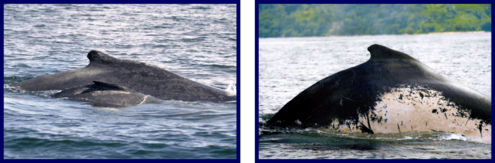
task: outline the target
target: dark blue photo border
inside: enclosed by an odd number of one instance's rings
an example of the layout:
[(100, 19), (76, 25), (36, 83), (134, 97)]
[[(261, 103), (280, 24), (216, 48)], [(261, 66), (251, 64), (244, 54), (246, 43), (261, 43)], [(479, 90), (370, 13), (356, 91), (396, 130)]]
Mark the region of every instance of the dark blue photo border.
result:
[[(115, 161), (122, 162), (148, 162), (187, 163), (193, 162), (212, 163), (240, 163), (240, 139), (241, 135), (240, 128), (240, 90), (241, 86), (240, 79), (240, 70), (241, 66), (240, 57), (241, 53), (240, 48), (240, 22), (241, 18), (240, 11), (241, 7), (240, 4), (240, 0), (169, 0), (165, 1), (153, 0), (143, 0), (139, 1), (123, 0), (118, 1), (114, 0), (102, 0), (98, 1), (94, 0), (74, 0), (70, 1), (52, 0), (44, 0), (40, 1), (28, 0), (2, 0), (3, 4), (42, 4), (40, 3), (49, 4), (65, 3), (78, 4), (236, 4), (236, 26), (237, 26), (236, 30), (237, 34), (236, 49), (237, 54), (236, 58), (237, 74), (236, 84), (237, 104), (236, 124), (237, 128), (236, 132), (237, 136), (236, 147), (236, 159), (148, 159), (81, 159), (83, 160), (77, 159), (28, 159), (4, 159), (5, 162), (28, 162), (26, 161), (35, 162), (84, 162), (92, 161), (101, 162)], [(2, 147), (2, 153), (5, 151)], [(2, 15), (2, 23), (4, 19)], [(2, 56), (2, 64), (4, 60)], [(2, 45), (4, 40), (2, 39)], [(3, 14), (3, 7), (2, 12)], [(3, 39), (3, 32), (2, 37)], [(3, 104), (3, 97), (2, 102)], [(3, 111), (2, 116), (3, 118)]]
[[(255, 44), (255, 97), (255, 127), (256, 125), (255, 134), (255, 162), (260, 163), (287, 163), (312, 162), (310, 163), (319, 162), (355, 162), (359, 161), (374, 162), (380, 162), (384, 161), (389, 162), (395, 162), (399, 160), (393, 159), (384, 160), (378, 159), (369, 160), (365, 159), (318, 159), (259, 159), (259, 141), (258, 137), (259, 129), (259, 85), (259, 26), (259, 5), (262, 4), (492, 4), (493, 6), (494, 1), (482, 0), (465, 1), (453, 0), (434, 0), (430, 1), (426, 0), (408, 1), (393, 1), (387, 0), (383, 1), (346, 0), (348, 1), (338, 0), (331, 1), (319, 0), (255, 0)], [(452, 160), (421, 160), (419, 161), (436, 162), (438, 161), (443, 162), (460, 162), (471, 161), (469, 160), (463, 160), (456, 159)], [(494, 62), (493, 42), (493, 38), (494, 34), (492, 32), (492, 67)], [(401, 162), (403, 161), (408, 162), (417, 161), (419, 160), (400, 160)], [(491, 160), (475, 160), (481, 162), (491, 162)], [(492, 111), (494, 107), (492, 104)], [(492, 19), (492, 25), (493, 23), (493, 17)], [(492, 87), (493, 85), (493, 79), (492, 81)], [(493, 150), (493, 144), (492, 146), (492, 152)], [(492, 75), (493, 77), (493, 70)], [(492, 91), (493, 93), (493, 86)], [(493, 136), (493, 129), (492, 134)], [(493, 160), (493, 153), (492, 158)], [(492, 115), (493, 118), (493, 112)]]

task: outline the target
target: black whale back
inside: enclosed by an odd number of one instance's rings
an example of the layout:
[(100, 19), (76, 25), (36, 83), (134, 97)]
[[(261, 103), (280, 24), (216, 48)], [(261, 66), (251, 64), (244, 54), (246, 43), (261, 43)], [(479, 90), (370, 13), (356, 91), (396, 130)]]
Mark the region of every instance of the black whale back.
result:
[(455, 102), (463, 109), (470, 109), (472, 118), (482, 119), (487, 123), (491, 123), (491, 101), (482, 95), (465, 87), (461, 86), (456, 82), (451, 81), (436, 73), (430, 68), (407, 54), (390, 49), (384, 46), (375, 44), (368, 48), (371, 54), (371, 58), (366, 62), (357, 66), (341, 71), (323, 79), (314, 84), (299, 94), (284, 106), (267, 122), (269, 125), (284, 126), (297, 126), (301, 127), (318, 126), (328, 126), (333, 120), (338, 119), (340, 124), (344, 124), (347, 119), (356, 123), (359, 118), (359, 114), (366, 113), (374, 108), (380, 99), (380, 95), (398, 86), (420, 86), (442, 92), (444, 96)]

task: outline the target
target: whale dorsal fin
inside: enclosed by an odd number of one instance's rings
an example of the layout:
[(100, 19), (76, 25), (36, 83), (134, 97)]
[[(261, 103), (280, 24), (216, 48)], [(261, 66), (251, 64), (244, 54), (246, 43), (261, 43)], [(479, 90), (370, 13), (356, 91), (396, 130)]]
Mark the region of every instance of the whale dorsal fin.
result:
[(111, 84), (99, 81), (93, 81), (94, 83), (94, 88), (97, 88), (99, 90), (125, 90), (125, 88), (124, 87), (113, 84)]
[(90, 64), (93, 63), (107, 64), (111, 64), (116, 62), (119, 60), (115, 58), (102, 52), (95, 50), (91, 50), (88, 54), (87, 56), (90, 61)]
[(407, 54), (397, 51), (396, 51), (384, 46), (376, 44), (374, 44), (369, 47), (368, 46), (368, 50), (371, 54), (371, 56), (370, 60), (378, 60), (397, 59), (402, 59), (417, 60)]

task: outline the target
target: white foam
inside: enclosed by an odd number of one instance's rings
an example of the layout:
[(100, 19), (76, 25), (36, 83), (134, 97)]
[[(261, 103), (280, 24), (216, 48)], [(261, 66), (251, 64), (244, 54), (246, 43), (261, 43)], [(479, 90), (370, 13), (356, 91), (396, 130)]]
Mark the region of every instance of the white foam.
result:
[(232, 82), (230, 82), (228, 86), (225, 90), (228, 96), (236, 96), (236, 91), (237, 93), (236, 89), (236, 85)]

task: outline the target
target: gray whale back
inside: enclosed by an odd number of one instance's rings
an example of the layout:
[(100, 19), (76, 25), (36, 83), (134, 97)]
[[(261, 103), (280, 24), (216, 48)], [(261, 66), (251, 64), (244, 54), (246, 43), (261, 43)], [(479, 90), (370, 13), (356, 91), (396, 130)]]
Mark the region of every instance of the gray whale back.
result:
[(18, 86), (22, 89), (30, 91), (59, 90), (63, 90), (95, 84), (92, 81), (101, 81), (127, 88), (133, 91), (146, 95), (150, 95), (163, 100), (203, 101), (212, 101), (216, 102), (236, 100), (236, 97), (228, 96), (225, 91), (201, 84), (155, 66), (140, 62), (116, 58), (99, 51), (91, 50), (87, 56), (90, 61), (89, 65), (83, 68), (72, 70), (50, 75), (40, 76), (12, 86)]

